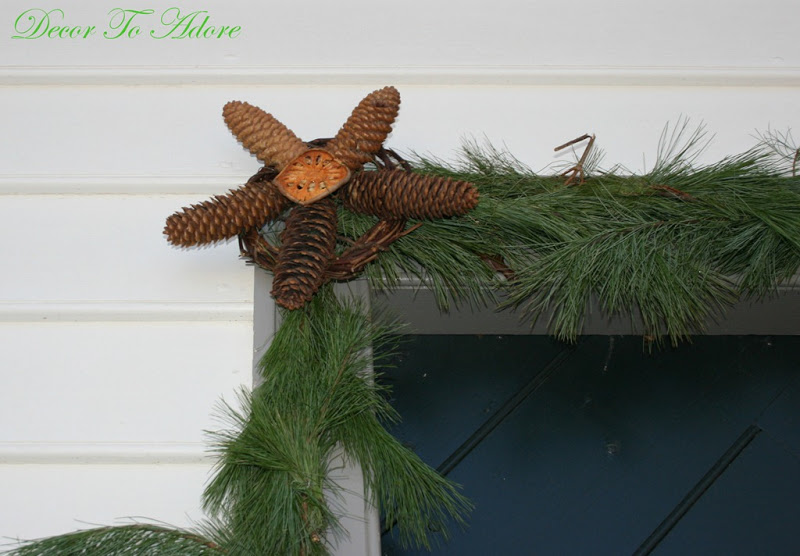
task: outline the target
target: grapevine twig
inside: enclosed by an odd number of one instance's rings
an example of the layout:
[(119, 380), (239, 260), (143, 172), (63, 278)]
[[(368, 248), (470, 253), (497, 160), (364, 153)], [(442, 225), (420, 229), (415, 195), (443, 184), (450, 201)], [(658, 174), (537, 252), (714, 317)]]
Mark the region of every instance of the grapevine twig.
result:
[(569, 186), (574, 184), (581, 185), (585, 182), (585, 172), (584, 167), (586, 160), (595, 140), (595, 135), (585, 134), (559, 146), (553, 150), (557, 152), (563, 149), (576, 144), (589, 138), (589, 140), (580, 158), (574, 166), (561, 173), (560, 176), (566, 177), (565, 185)]

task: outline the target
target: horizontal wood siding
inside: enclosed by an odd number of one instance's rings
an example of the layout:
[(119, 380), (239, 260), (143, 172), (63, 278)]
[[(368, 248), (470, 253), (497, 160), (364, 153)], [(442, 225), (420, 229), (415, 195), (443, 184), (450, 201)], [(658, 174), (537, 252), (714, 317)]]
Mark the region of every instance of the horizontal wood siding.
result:
[(453, 160), (463, 139), (488, 140), (536, 169), (571, 160), (572, 153), (553, 154), (552, 147), (586, 132), (596, 133), (608, 161), (639, 170), (652, 165), (663, 125), (684, 117), (718, 135), (702, 158), (709, 161), (753, 146), (756, 131), (800, 126), (800, 47), (795, 34), (795, 5), (787, 0), (760, 2), (612, 2), (535, 3), (503, 0), (488, 7), (478, 0), (433, 3), (416, 0), (385, 7), (361, 0), (334, 9), (328, 2), (280, 3), (235, 2), (182, 5), (183, 11), (208, 10), (213, 25), (242, 25), (241, 35), (231, 40), (158, 40), (146, 35), (170, 4), (156, 2), (139, 38), (110, 40), (101, 36), (112, 6), (104, 2), (62, 3), (63, 25), (98, 25), (98, 34), (87, 39), (12, 39), (15, 19), (32, 5), (12, 0), (0, 7), (0, 255), (0, 494), (0, 537), (37, 537), (131, 516), (146, 516), (183, 526), (199, 516), (199, 496), (209, 469), (202, 430), (219, 428), (211, 415), (220, 396), (232, 401), (239, 386), (250, 385), (253, 349), (253, 270), (240, 262), (235, 242), (194, 250), (172, 249), (161, 235), (165, 217), (177, 209), (240, 185), (258, 168), (258, 162), (238, 145), (222, 123), (221, 106), (230, 99), (246, 100), (265, 108), (306, 139), (333, 135), (363, 95), (382, 85), (397, 84), (404, 102), (389, 145), (407, 155), (415, 151)]

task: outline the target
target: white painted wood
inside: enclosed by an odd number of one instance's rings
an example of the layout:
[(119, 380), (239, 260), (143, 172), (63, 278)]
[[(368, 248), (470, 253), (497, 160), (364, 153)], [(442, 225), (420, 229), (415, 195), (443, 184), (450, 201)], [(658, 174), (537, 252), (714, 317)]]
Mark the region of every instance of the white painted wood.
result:
[(377, 556), (381, 555), (380, 544), (380, 518), (377, 508), (366, 499), (362, 469), (360, 465), (344, 457), (342, 452), (334, 455), (329, 465), (328, 476), (340, 489), (338, 493), (326, 493), (331, 508), (339, 517), (339, 522), (344, 533), (337, 535), (329, 534), (327, 540), (331, 544), (331, 556)]
[(272, 275), (264, 270), (256, 267), (254, 271), (253, 349), (252, 368), (252, 383), (254, 388), (262, 383), (261, 377), (260, 362), (267, 350), (280, 324), (280, 315), (273, 299), (270, 294), (272, 287)]
[(205, 444), (200, 442), (54, 442), (50, 441), (42, 442), (21, 441), (19, 442), (0, 442), (0, 464), (47, 464), (52, 465), (75, 464), (185, 464), (212, 463), (215, 457), (207, 451)]
[(201, 520), (200, 496), (211, 467), (205, 464), (144, 465), (119, 464), (115, 465), (87, 464), (78, 465), (0, 464), (0, 492), (2, 496), (0, 507), (0, 547), (14, 539), (33, 539), (102, 525), (129, 524), (132, 518), (141, 520), (154, 519), (166, 524), (188, 527)]
[[(236, 142), (221, 119), (221, 107), (231, 99), (246, 100), (271, 112), (305, 139), (334, 135), (360, 99), (375, 88), (374, 84), (323, 88), (288, 86), (284, 87), (110, 88), (10, 87), (1, 90), (5, 102), (0, 105), (0, 121), (15, 133), (0, 134), (0, 181), (6, 191), (14, 190), (14, 179), (20, 179), (16, 192), (25, 193), (25, 185), (58, 193), (58, 178), (64, 178), (63, 193), (73, 193), (82, 176), (95, 176), (89, 186), (104, 193), (130, 193), (143, 187), (132, 182), (146, 183), (145, 190), (157, 190), (159, 178), (164, 178), (162, 193), (172, 193), (172, 186), (183, 192), (193, 176), (198, 176), (198, 194), (164, 202), (160, 213), (153, 212), (150, 222), (141, 221), (141, 230), (159, 230), (171, 210), (207, 198), (211, 180), (221, 185), (220, 193), (240, 185), (259, 168), (259, 163)], [(651, 162), (663, 126), (683, 116), (698, 124), (705, 122), (716, 138), (705, 156), (705, 161), (753, 147), (755, 130), (796, 128), (800, 119), (797, 88), (783, 87), (653, 87), (437, 87), (401, 86), (401, 111), (387, 144), (403, 153), (417, 151), (452, 160), (464, 138), (485, 138), (507, 149), (537, 170), (555, 161), (553, 147), (584, 132), (592, 132), (598, 135), (598, 145), (606, 150), (608, 164), (619, 163), (638, 171)], [(106, 188), (97, 181), (107, 177)], [(81, 148), (64, 148), (77, 143)]]
[[(373, 305), (380, 311), (399, 316), (407, 326), (409, 334), (549, 334), (549, 314), (544, 314), (533, 326), (530, 318), (525, 318), (524, 311), (498, 310), (493, 307), (470, 307), (464, 304), (444, 313), (438, 311), (434, 294), (429, 290), (421, 288), (416, 280), (408, 280), (417, 284), (407, 284), (390, 292), (373, 292)], [(723, 318), (709, 319), (704, 330), (696, 332), (711, 335), (800, 335), (800, 288), (778, 288), (778, 294), (757, 300), (750, 299), (741, 301), (726, 309)], [(629, 315), (617, 315), (611, 318), (603, 312), (598, 303), (593, 301), (585, 317), (582, 329), (582, 334), (641, 334), (643, 330), (639, 318), (631, 319)]]
[(231, 321), (243, 321), (249, 323), (253, 315), (253, 304), (248, 302), (155, 302), (133, 301), (118, 302), (104, 301), (83, 301), (77, 302), (43, 301), (29, 302), (7, 301), (0, 303), (0, 322), (137, 322), (141, 321), (158, 322)]
[[(165, 220), (170, 213), (193, 201), (195, 197), (169, 196), (46, 196), (0, 195), (0, 247), (6, 268), (13, 271), (0, 273), (0, 314), (3, 302), (43, 302), (52, 300), (75, 302), (111, 302), (106, 308), (95, 306), (100, 311), (114, 311), (120, 307), (114, 303), (129, 303), (133, 301), (180, 303), (252, 303), (252, 273), (238, 257), (239, 249), (235, 241), (209, 248), (181, 249), (170, 246), (162, 234)], [(141, 312), (148, 312), (147, 307), (140, 307)], [(243, 307), (235, 307), (235, 311), (242, 312)], [(209, 305), (209, 313), (217, 309)]]
[[(168, 28), (160, 22), (174, 20), (174, 5), (164, 1), (148, 4), (153, 13), (136, 16), (142, 32), (137, 38), (109, 40), (102, 37), (114, 15), (108, 15), (113, 6), (97, 2), (59, 4), (65, 15), (51, 14), (54, 25), (97, 26), (96, 33), (86, 39), (59, 39), (13, 40), (5, 33), (0, 64), (9, 71), (70, 66), (72, 72), (93, 69), (166, 68), (170, 73), (195, 68), (218, 71), (245, 68), (270, 68), (290, 75), (310, 67), (312, 76), (325, 67), (432, 68), (443, 66), (449, 69), (477, 67), (532, 68), (723, 68), (796, 69), (800, 66), (800, 48), (793, 39), (795, 6), (790, 0), (734, 1), (711, 0), (701, 3), (683, 0), (666, 3), (649, 0), (619, 0), (601, 3), (586, 0), (556, 3), (497, 0), (489, 9), (481, 0), (463, 0), (457, 3), (414, 0), (378, 9), (369, 0), (353, 0), (335, 9), (322, 0), (312, 0), (302, 3), (255, 3), (239, 0), (205, 6), (181, 6), (182, 16), (197, 9), (208, 10), (209, 25), (242, 26), (241, 33), (234, 39), (152, 39), (165, 34)], [(23, 0), (7, 0), (3, 5), (3, 20), (8, 30), (18, 16), (33, 6)], [(24, 37), (31, 24), (24, 17), (13, 33)]]
[[(363, 471), (359, 462), (348, 459), (342, 450), (332, 455), (328, 469), (328, 477), (340, 488), (338, 493), (326, 493), (331, 506), (339, 517), (339, 522), (345, 533), (339, 536), (329, 535), (328, 541), (332, 547), (332, 556), (377, 556), (381, 555), (380, 540), (380, 517), (378, 509), (368, 499), (364, 480)], [(335, 285), (335, 291), (340, 299), (350, 300), (361, 305), (365, 311), (370, 311), (370, 300), (368, 281), (360, 279)], [(373, 370), (371, 366), (365, 371), (364, 380), (373, 380)]]
[(94, 195), (98, 194), (155, 195), (171, 194), (192, 196), (191, 201), (196, 203), (202, 195), (209, 196), (219, 194), (242, 184), (231, 182), (231, 177), (220, 176), (194, 175), (178, 176), (121, 174), (101, 175), (88, 173), (81, 175), (20, 173), (16, 174), (0, 174), (0, 194), (53, 195)]
[(157, 85), (161, 86), (190, 85), (332, 86), (349, 85), (382, 86), (388, 83), (405, 86), (621, 86), (695, 87), (700, 86), (731, 87), (797, 87), (800, 83), (800, 72), (798, 68), (683, 67), (523, 66), (396, 66), (318, 66), (268, 67), (260, 66), (201, 68), (196, 66), (178, 67), (149, 66), (124, 68), (106, 67), (95, 68), (75, 67), (42, 68), (34, 67), (0, 67), (0, 81), (8, 85), (60, 86), (67, 85)]
[(31, 444), (31, 457), (39, 459), (44, 444), (80, 446), (90, 444), (117, 445), (121, 443), (152, 444), (155, 449), (185, 449), (186, 443), (195, 445), (195, 455), (204, 453), (204, 431), (218, 428), (219, 424), (212, 416), (216, 405), (222, 396), (233, 400), (236, 390), (250, 381), (252, 342), (251, 324), (247, 321), (231, 323), (151, 323), (57, 323), (38, 324), (0, 323), (0, 343), (3, 347), (0, 380), (0, 462), (6, 450), (13, 450), (15, 460), (23, 459), (24, 444)]

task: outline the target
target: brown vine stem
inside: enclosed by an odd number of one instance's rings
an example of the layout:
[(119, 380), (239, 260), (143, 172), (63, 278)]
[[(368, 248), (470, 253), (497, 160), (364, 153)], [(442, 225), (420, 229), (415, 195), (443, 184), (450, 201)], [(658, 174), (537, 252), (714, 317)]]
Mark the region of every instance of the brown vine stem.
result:
[(579, 137), (560, 145), (553, 150), (557, 152), (587, 139), (589, 140), (578, 162), (572, 167), (560, 174), (561, 177), (566, 177), (565, 186), (569, 186), (574, 184), (581, 185), (585, 182), (585, 174), (584, 167), (586, 160), (595, 140), (595, 134), (585, 134)]
[(509, 281), (515, 280), (516, 276), (512, 269), (507, 265), (502, 257), (498, 255), (490, 255), (482, 254), (478, 256), (493, 270), (501, 274)]
[(381, 252), (387, 251), (391, 243), (411, 233), (423, 225), (421, 221), (405, 229), (406, 220), (382, 220), (356, 241), (337, 259), (330, 264), (327, 271), (329, 279), (344, 281), (355, 278), (363, 269), (366, 265), (376, 259)]
[[(302, 495), (304, 499), (302, 503), (302, 507), (301, 518), (308, 527), (310, 524), (308, 516), (309, 510), (307, 500), (307, 495)], [(320, 534), (315, 531), (311, 531), (309, 536), (309, 540), (314, 544), (318, 544), (322, 541)], [(301, 556), (305, 556), (305, 551), (303, 546), (301, 544), (299, 555)]]
[(557, 152), (582, 141), (589, 138), (594, 136), (588, 134), (584, 134), (584, 135), (569, 141), (565, 143), (554, 148), (554, 151)]
[(408, 162), (393, 150), (382, 147), (377, 156), (382, 160), (386, 168), (393, 169), (397, 167), (398, 163), (406, 171), (411, 172), (412, 168), (409, 162)]
[(687, 201), (693, 201), (697, 199), (689, 194), (676, 188), (670, 186), (664, 185), (652, 185), (650, 188), (656, 191), (656, 194), (667, 197), (676, 198)]

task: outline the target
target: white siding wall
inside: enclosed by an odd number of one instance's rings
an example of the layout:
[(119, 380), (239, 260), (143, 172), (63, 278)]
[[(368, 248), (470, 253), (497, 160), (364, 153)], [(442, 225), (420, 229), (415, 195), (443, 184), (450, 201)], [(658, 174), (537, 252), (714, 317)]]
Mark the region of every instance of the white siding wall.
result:
[(180, 525), (200, 516), (199, 496), (208, 471), (201, 431), (217, 427), (211, 416), (215, 400), (250, 382), (253, 345), (253, 271), (238, 260), (236, 243), (198, 250), (171, 249), (160, 234), (165, 217), (178, 208), (242, 183), (259, 166), (226, 131), (220, 116), (222, 104), (231, 99), (247, 100), (268, 109), (305, 139), (332, 135), (364, 94), (390, 83), (400, 88), (404, 103), (389, 146), (452, 158), (463, 136), (486, 137), (538, 169), (554, 161), (553, 146), (586, 132), (596, 133), (609, 161), (639, 170), (652, 161), (662, 125), (683, 116), (705, 122), (718, 137), (705, 156), (707, 160), (752, 147), (754, 131), (800, 126), (800, 41), (796, 41), (797, 5), (790, 0), (557, 2), (487, 1), (327, 2), (273, 2), (181, 3), (183, 10), (209, 10), (213, 24), (242, 25), (242, 34), (233, 40), (156, 40), (146, 35), (170, 3), (155, 1), (147, 5), (157, 13), (141, 20), (142, 36), (108, 41), (101, 36), (112, 4), (101, 2), (58, 2), (68, 25), (98, 25), (97, 34), (85, 40), (13, 39), (15, 19), (32, 5), (25, 0), (5, 0), (0, 8), (0, 466), (0, 537), (37, 537), (131, 516), (146, 516)]

